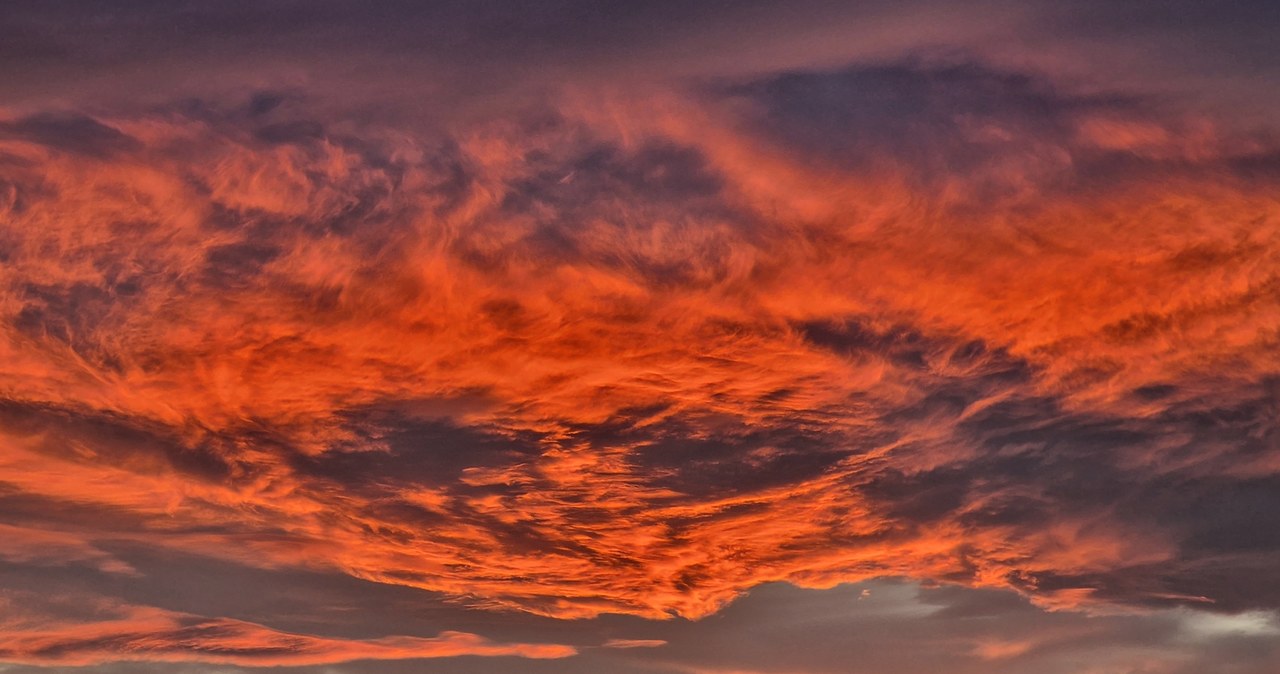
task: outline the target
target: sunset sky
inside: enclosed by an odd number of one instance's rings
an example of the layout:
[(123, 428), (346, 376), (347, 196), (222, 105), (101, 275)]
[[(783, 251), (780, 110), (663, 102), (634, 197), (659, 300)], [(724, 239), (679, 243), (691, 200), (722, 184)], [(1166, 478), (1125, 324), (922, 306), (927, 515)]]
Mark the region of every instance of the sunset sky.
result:
[(0, 674), (563, 674), (1275, 674), (1280, 668), (1280, 4), (1271, 0), (707, 1), (6, 0), (0, 3)]

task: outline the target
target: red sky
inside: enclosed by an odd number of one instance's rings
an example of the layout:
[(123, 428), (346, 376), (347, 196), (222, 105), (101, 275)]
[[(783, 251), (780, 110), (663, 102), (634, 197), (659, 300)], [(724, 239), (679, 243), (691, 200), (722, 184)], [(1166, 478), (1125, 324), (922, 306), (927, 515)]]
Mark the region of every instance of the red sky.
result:
[(0, 672), (114, 671), (483, 672), (774, 674), (953, 672), (1147, 674), (1274, 672), (1280, 656), (1280, 137), (1273, 123), (1277, 59), (1267, 40), (1280, 19), (1265, 3), (1002, 4), (769, 5), (469, 4), (18, 3), (0, 16), (0, 423), (0, 663)]

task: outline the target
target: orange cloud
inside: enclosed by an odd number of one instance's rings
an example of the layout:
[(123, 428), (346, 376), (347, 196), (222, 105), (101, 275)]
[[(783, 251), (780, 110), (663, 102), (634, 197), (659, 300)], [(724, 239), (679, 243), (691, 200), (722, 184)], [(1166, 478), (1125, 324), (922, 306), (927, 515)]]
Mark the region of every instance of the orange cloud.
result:
[[(1240, 449), (1275, 441), (1265, 428), (1278, 360), (1280, 202), (1270, 181), (1233, 172), (1235, 145), (1196, 125), (1109, 109), (1090, 116), (987, 118), (968, 110), (917, 125), (940, 138), (936, 156), (899, 156), (875, 139), (833, 155), (749, 123), (768, 97), (727, 103), (669, 96), (613, 104), (606, 116), (567, 104), (544, 129), (503, 123), (468, 130), (446, 148), (379, 129), (289, 137), (241, 128), (242, 121), (161, 116), (96, 121), (130, 139), (79, 152), (20, 136), (0, 141), (4, 155), (0, 338), (4, 486), (35, 498), (114, 514), (111, 525), (57, 528), (1, 553), (39, 562), (38, 547), (94, 566), (99, 539), (132, 540), (267, 566), (335, 569), (360, 578), (439, 591), (478, 605), (573, 618), (613, 611), (653, 617), (709, 615), (749, 587), (776, 579), (817, 587), (889, 574), (1022, 589), (1057, 605), (1205, 593), (1195, 588), (1141, 586), (1143, 567), (1178, 564), (1187, 531), (1130, 518), (1082, 468), (1110, 441), (1106, 476), (1265, 479), (1279, 468), (1273, 453)], [(276, 664), (509, 648), (454, 635), (433, 640), (342, 642), (274, 633), (243, 622), (183, 627), (171, 615), (130, 614), (155, 634), (192, 634), (202, 658), (218, 650), (204, 642), (298, 644)], [(187, 657), (111, 622), (100, 638), (159, 659)], [(70, 635), (32, 633), (8, 647), (21, 660)], [(1229, 425), (1240, 443), (1204, 441), (1197, 428)], [(59, 662), (98, 662), (105, 655), (92, 649)]]
[(667, 644), (666, 640), (654, 639), (609, 639), (602, 646), (608, 648), (630, 649), (633, 648), (654, 648), (663, 646)]
[(461, 656), (509, 656), (547, 659), (574, 656), (574, 648), (555, 644), (509, 644), (490, 641), (473, 634), (449, 631), (432, 638), (399, 636), (364, 640), (327, 638), (281, 632), (260, 625), (232, 619), (209, 619), (150, 608), (101, 602), (92, 608), (99, 614), (96, 620), (72, 620), (33, 614), (16, 603), (21, 597), (4, 597), (5, 616), (0, 644), (0, 661), (24, 664), (89, 666), (118, 661), (155, 662), (195, 662), (249, 666), (296, 666), (366, 660), (433, 658)]

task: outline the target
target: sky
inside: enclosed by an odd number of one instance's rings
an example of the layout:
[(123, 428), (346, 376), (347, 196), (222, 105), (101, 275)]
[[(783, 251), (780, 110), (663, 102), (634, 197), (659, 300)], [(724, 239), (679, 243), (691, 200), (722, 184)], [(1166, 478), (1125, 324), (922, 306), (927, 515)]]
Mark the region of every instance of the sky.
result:
[(248, 2), (11, 0), (0, 4), (0, 673), (359, 674), (1273, 674), (1280, 669), (1280, 83), (1280, 5), (1268, 0), (724, 2), (303, 0)]

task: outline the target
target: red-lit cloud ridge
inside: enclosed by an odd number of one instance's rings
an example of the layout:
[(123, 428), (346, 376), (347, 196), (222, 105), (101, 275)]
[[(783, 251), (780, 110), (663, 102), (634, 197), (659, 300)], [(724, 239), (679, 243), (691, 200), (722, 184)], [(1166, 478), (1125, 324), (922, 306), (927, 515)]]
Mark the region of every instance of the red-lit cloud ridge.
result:
[[(307, 100), (269, 93), (237, 106), (196, 103), (128, 117), (43, 113), (9, 117), (0, 140), (0, 327), (2, 487), (34, 504), (8, 515), (0, 558), (132, 573), (101, 544), (123, 540), (221, 557), (257, 567), (337, 570), (360, 578), (442, 592), (470, 605), (573, 618), (603, 613), (705, 617), (747, 588), (778, 579), (813, 588), (886, 575), (1020, 589), (1050, 608), (1191, 601), (1233, 608), (1280, 606), (1280, 596), (1202, 572), (1210, 562), (1243, 578), (1263, 578), (1276, 553), (1234, 537), (1253, 525), (1218, 496), (1274, 502), (1280, 362), (1280, 161), (1271, 144), (1133, 98), (1068, 93), (1037, 78), (966, 66), (903, 65), (782, 76), (676, 94), (568, 93), (553, 106), (441, 134), (311, 118)], [(438, 640), (312, 644), (284, 664), (475, 646), (468, 636)], [(238, 623), (187, 626), (180, 617), (145, 613), (168, 627), (254, 641), (267, 628)], [(0, 652), (36, 653), (38, 635), (0, 639)]]

